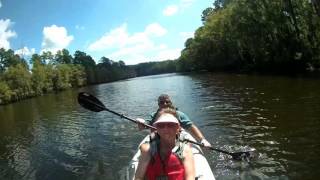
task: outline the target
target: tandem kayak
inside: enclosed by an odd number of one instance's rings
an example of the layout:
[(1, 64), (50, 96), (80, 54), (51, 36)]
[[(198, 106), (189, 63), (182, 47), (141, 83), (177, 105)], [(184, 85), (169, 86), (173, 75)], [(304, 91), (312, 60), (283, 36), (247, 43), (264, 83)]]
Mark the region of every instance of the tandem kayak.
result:
[[(214, 176), (206, 158), (205, 157), (202, 150), (201, 149), (198, 145), (192, 144), (192, 150), (194, 158), (195, 164), (195, 166), (196, 180), (215, 180)], [(147, 135), (141, 142), (136, 153), (133, 157), (126, 169), (125, 180), (133, 180), (134, 178), (135, 172), (138, 166), (139, 156), (140, 158), (140, 152), (139, 148), (141, 144), (149, 141), (151, 136)], [(195, 140), (190, 134), (185, 131), (181, 132), (184, 133), (185, 137), (190, 140), (195, 141)]]

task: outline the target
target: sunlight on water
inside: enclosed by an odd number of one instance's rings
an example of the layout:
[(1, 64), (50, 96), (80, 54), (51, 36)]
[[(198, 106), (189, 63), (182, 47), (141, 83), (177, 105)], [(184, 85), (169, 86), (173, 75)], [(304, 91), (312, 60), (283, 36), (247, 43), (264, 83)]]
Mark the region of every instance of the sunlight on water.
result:
[[(202, 131), (215, 148), (233, 152), (249, 151), (255, 149), (247, 160), (235, 161), (230, 156), (213, 151), (203, 150), (217, 179), (316, 179), (320, 175), (317, 170), (319, 166), (320, 142), (320, 124), (319, 120), (320, 104), (319, 80), (298, 81), (294, 78), (260, 76), (209, 74), (188, 75), (170, 74), (137, 78), (93, 86), (86, 87), (78, 91), (86, 91), (95, 95), (109, 108), (133, 118), (140, 117), (147, 119), (157, 108), (156, 100), (159, 94), (168, 93), (172, 98), (175, 105), (189, 116)], [(137, 149), (139, 143), (148, 131), (139, 132), (136, 125), (107, 112), (96, 113), (87, 111), (78, 105), (76, 99), (78, 90), (71, 90), (62, 93), (43, 96), (0, 107), (0, 179), (119, 179), (124, 177), (126, 167)]]

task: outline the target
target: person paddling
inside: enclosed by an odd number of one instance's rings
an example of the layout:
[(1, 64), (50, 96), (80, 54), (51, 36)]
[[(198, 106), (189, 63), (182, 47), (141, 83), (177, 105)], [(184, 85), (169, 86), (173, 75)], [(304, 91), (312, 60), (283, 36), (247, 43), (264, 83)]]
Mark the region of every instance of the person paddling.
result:
[[(206, 147), (212, 147), (211, 145), (206, 139), (203, 134), (199, 129), (190, 119), (186, 114), (181, 111), (176, 110), (178, 111), (176, 111), (178, 119), (181, 125), (181, 127), (188, 131), (197, 141), (201, 143)], [(156, 115), (157, 117), (158, 112), (165, 108), (167, 108), (176, 109), (173, 104), (171, 100), (169, 95), (165, 94), (163, 94), (158, 97), (158, 108), (157, 112), (153, 113), (151, 117), (151, 120), (145, 120), (141, 118), (137, 118), (136, 120), (142, 124), (138, 124), (140, 130), (144, 129), (143, 123), (152, 124), (155, 120)]]
[(157, 179), (166, 180), (195, 180), (195, 175), (194, 160), (190, 144), (183, 143), (178, 140), (180, 133), (181, 128), (177, 116), (176, 112), (172, 109), (163, 109), (157, 113), (157, 115), (153, 124), (157, 129), (155, 132), (155, 136), (150, 142), (146, 142), (140, 146), (141, 155), (139, 161), (135, 176), (135, 180), (141, 180), (145, 179), (152, 180), (159, 180)]

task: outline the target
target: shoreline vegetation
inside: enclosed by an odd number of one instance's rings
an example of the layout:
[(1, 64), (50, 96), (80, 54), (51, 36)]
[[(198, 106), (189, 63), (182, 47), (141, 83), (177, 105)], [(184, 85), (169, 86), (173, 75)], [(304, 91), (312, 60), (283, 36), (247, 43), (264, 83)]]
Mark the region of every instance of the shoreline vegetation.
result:
[(98, 84), (141, 76), (178, 72), (197, 72), (201, 71), (218, 72), (270, 74), (298, 76), (302, 75), (319, 77), (320, 71), (320, 0), (263, 0), (259, 1), (245, 0), (217, 0), (202, 12), (201, 18), (203, 25), (196, 30), (193, 37), (186, 40), (185, 47), (181, 52), (181, 56), (177, 59), (158, 62), (150, 62), (133, 65), (127, 65), (121, 60), (115, 61), (105, 57), (100, 58), (99, 63), (95, 62), (91, 56), (81, 51), (76, 51), (72, 56), (67, 49), (63, 49), (54, 54), (50, 52), (43, 52), (39, 54), (33, 54), (31, 58), (26, 58), (15, 54), (13, 50), (0, 48), (0, 105), (6, 104), (52, 92), (94, 84)]

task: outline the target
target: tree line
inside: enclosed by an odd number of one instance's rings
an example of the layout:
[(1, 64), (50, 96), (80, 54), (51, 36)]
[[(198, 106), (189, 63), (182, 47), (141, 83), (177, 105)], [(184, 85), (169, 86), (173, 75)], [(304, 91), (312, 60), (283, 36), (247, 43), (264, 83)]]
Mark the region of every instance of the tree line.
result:
[(5, 104), (40, 95), (51, 92), (61, 91), (70, 88), (83, 86), (90, 84), (103, 83), (136, 76), (136, 75), (133, 69), (125, 65), (123, 61), (116, 62), (105, 57), (101, 58), (100, 63), (96, 64), (92, 57), (84, 52), (76, 51), (72, 57), (67, 49), (59, 50), (56, 54), (52, 54), (50, 51), (39, 54), (33, 54), (28, 63), (27, 60), (20, 56), (15, 54), (13, 50), (1, 48), (0, 51), (0, 104)]
[(202, 13), (201, 18), (203, 25), (196, 30), (193, 37), (186, 40), (184, 48), (179, 59), (156, 62), (148, 62), (128, 66), (122, 61), (115, 61), (105, 57), (101, 57), (97, 65), (91, 56), (81, 51), (76, 51), (73, 56), (65, 49), (59, 51), (55, 54), (44, 52), (40, 54), (33, 54), (28, 63), (26, 59), (15, 54), (13, 50), (0, 49), (0, 104), (4, 104), (54, 91), (59, 91), (70, 88), (107, 82), (139, 76), (151, 75), (165, 73), (206, 70), (211, 71), (254, 72), (292, 74), (320, 71), (320, 0), (262, 0), (258, 1), (246, 0), (215, 0), (212, 7), (206, 8)]
[(156, 74), (176, 72), (176, 61), (169, 60), (160, 62), (150, 62), (127, 66), (122, 60), (116, 61), (110, 59), (102, 56), (97, 64), (92, 57), (84, 52), (77, 50), (72, 57), (67, 49), (60, 50), (55, 54), (49, 51), (38, 54), (34, 54), (28, 60), (16, 54), (11, 49), (7, 50), (1, 47), (0, 52), (0, 105), (9, 103), (36, 96), (39, 96), (47, 93), (60, 91), (73, 88), (94, 84), (104, 83), (123, 79)]
[(201, 18), (203, 25), (196, 30), (193, 38), (186, 39), (185, 47), (181, 52), (181, 56), (177, 59), (173, 61), (153, 62), (139, 64), (134, 67), (138, 75), (148, 75), (160, 73), (195, 71), (217, 71), (251, 73), (251, 72), (285, 74), (292, 74), (316, 72), (320, 73), (320, 0), (263, 0), (259, 1), (245, 0), (215, 0), (211, 7), (206, 8), (202, 13)]
[(262, 0), (258, 1), (248, 0), (215, 0), (212, 7), (209, 7), (203, 11), (201, 18), (203, 25), (196, 30), (194, 37), (187, 40), (184, 48), (179, 59), (179, 66), (182, 70), (191, 71), (195, 70), (224, 71), (251, 72), (282, 73), (301, 73), (311, 71), (319, 71), (320, 65), (320, 0)]

